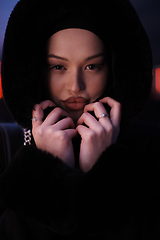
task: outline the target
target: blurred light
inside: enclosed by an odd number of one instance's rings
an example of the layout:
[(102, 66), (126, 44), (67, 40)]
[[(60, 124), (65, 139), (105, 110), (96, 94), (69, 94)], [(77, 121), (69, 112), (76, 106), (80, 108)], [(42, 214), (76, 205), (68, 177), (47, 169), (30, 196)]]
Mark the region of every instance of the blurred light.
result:
[(152, 100), (159, 101), (160, 101), (160, 65), (156, 66), (153, 68), (153, 80), (152, 87), (151, 96)]
[(158, 93), (160, 93), (160, 67), (159, 67), (155, 69), (155, 88)]

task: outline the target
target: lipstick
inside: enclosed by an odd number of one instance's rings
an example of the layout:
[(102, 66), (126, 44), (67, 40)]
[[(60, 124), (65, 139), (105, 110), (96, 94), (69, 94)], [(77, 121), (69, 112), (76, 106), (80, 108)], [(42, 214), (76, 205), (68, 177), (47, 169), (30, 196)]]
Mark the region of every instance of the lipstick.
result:
[(73, 110), (82, 110), (85, 106), (86, 105), (88, 104), (89, 100), (82, 97), (71, 97), (63, 101), (64, 104), (68, 109)]

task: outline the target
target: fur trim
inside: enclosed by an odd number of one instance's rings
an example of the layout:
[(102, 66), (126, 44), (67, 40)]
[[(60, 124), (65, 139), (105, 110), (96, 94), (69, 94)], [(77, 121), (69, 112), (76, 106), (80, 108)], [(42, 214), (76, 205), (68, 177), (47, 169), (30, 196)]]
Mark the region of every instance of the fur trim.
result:
[(73, 170), (68, 167), (63, 162), (49, 154), (38, 149), (32, 146), (26, 146), (21, 148), (9, 166), (0, 179), (0, 198), (7, 207), (15, 212), (43, 225), (58, 233), (65, 234), (73, 233), (77, 227), (76, 212), (76, 200), (78, 188), (78, 184), (75, 178), (75, 174), (78, 177), (81, 172), (78, 170)]
[(86, 234), (94, 234), (105, 233), (114, 227), (125, 224), (133, 214), (141, 195), (141, 168), (138, 164), (132, 151), (126, 147), (116, 144), (107, 149), (102, 155), (99, 160), (89, 172), (84, 173), (79, 170), (69, 168), (63, 162), (49, 154), (38, 149), (32, 146), (27, 146), (22, 148), (0, 179), (0, 198), (7, 207), (15, 212), (44, 226), (50, 229), (56, 233), (65, 234), (69, 234), (79, 232)]
[(107, 45), (109, 43), (112, 54), (112, 67), (114, 87), (114, 95), (112, 90), (107, 88), (106, 95), (113, 97), (117, 100), (122, 103), (123, 109), (123, 114), (124, 118), (132, 117), (138, 114), (142, 109), (150, 93), (152, 78), (152, 55), (149, 41), (147, 36), (133, 7), (128, 0), (109, 0), (105, 1), (105, 7), (102, 7), (104, 3), (100, 4), (96, 4), (80, 6), (76, 4), (69, 5), (68, 2), (61, 5), (56, 1), (20, 0), (13, 11), (9, 20), (5, 36), (2, 59), (2, 81), (4, 98), (12, 114), (17, 122), (22, 126), (26, 128), (31, 128), (31, 115), (34, 104), (40, 102), (46, 98), (44, 94), (43, 51), (46, 40), (51, 34), (50, 29), (52, 29), (52, 35), (56, 29), (56, 23), (70, 14), (78, 12), (88, 18), (95, 23), (99, 25)]

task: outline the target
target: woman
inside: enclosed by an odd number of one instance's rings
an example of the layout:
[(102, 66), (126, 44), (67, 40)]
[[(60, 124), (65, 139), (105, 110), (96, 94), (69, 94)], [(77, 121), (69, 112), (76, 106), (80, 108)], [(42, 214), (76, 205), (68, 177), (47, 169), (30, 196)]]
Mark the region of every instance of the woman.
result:
[[(95, 34), (87, 30), (72, 28), (59, 31), (51, 36), (48, 41), (47, 57), (48, 65), (48, 83), (49, 95), (53, 102), (49, 101), (45, 101), (35, 106), (33, 112), (33, 136), (37, 147), (42, 150), (46, 151), (57, 157), (57, 156), (68, 165), (75, 168), (75, 159), (72, 141), (78, 134), (81, 136), (80, 155), (79, 159), (80, 169), (85, 172), (90, 170), (97, 160), (102, 152), (112, 144), (116, 142), (118, 136), (120, 124), (120, 104), (110, 98), (104, 98), (98, 102), (94, 102), (103, 94), (109, 80), (109, 67), (107, 62), (104, 44)], [(44, 115), (44, 109), (50, 106), (56, 107), (43, 123)], [(102, 103), (108, 103), (112, 109), (110, 113), (110, 119)], [(56, 123), (63, 115), (68, 117)], [(88, 113), (89, 111), (95, 113), (95, 117)], [(82, 126), (84, 122), (87, 126)]]
[(134, 156), (135, 145), (127, 147), (131, 144), (124, 140), (123, 133), (128, 120), (139, 113), (144, 106), (150, 93), (152, 74), (152, 62), (150, 46), (147, 36), (133, 8), (128, 0), (107, 1), (104, 9), (100, 4), (79, 6), (69, 5), (68, 2), (61, 4), (48, 0), (41, 2), (36, 0), (30, 1), (21, 0), (16, 6), (11, 15), (6, 32), (3, 49), (2, 68), (3, 89), (5, 100), (16, 121), (24, 128), (32, 130), (32, 144), (19, 150), (12, 162), (0, 178), (0, 198), (6, 209), (1, 217), (0, 225), (1, 234), (4, 239), (79, 239), (86, 237), (90, 239), (139, 239), (143, 234), (142, 204), (145, 195), (148, 182), (147, 174), (143, 169), (142, 160)]

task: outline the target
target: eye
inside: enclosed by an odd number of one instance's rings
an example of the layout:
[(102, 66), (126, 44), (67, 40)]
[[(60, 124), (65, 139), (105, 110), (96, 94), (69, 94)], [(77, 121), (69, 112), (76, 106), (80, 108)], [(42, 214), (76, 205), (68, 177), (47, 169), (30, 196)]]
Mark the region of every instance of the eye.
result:
[(62, 65), (53, 65), (48, 67), (51, 69), (60, 70), (66, 70), (66, 68)]
[(100, 69), (100, 66), (95, 64), (89, 64), (91, 65), (87, 65), (85, 68), (85, 70), (96, 70)]

